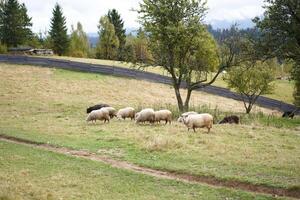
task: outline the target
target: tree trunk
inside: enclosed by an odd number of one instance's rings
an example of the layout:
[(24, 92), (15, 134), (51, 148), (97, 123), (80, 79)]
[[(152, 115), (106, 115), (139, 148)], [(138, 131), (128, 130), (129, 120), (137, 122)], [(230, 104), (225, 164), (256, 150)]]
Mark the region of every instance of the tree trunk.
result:
[(187, 94), (186, 99), (184, 105), (184, 110), (186, 113), (189, 109), (189, 105), (190, 99), (192, 92), (192, 90), (191, 89), (187, 89)]
[(182, 112), (184, 111), (184, 107), (180, 92), (180, 89), (178, 85), (174, 84), (174, 88), (177, 101), (178, 105), (179, 111)]
[(250, 101), (248, 105), (246, 108), (246, 114), (249, 114), (251, 112), (253, 105), (252, 101), (251, 103)]

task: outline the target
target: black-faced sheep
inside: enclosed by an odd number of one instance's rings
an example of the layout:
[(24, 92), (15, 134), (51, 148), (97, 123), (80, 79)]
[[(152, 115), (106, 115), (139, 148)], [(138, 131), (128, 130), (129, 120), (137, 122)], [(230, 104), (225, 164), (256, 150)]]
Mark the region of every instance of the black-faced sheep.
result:
[(154, 123), (155, 119), (155, 114), (153, 109), (149, 108), (145, 109), (144, 109), (139, 112), (135, 114), (135, 121), (136, 123), (147, 122)]
[(166, 124), (169, 122), (171, 125), (172, 117), (172, 112), (168, 110), (158, 110), (160, 111), (155, 111), (155, 122), (165, 121), (165, 125)]
[(96, 110), (92, 110), (94, 111), (90, 112), (86, 119), (87, 122), (91, 121), (93, 122), (97, 120), (103, 121), (104, 119), (104, 124), (107, 120), (109, 122), (110, 119), (108, 110), (106, 110), (102, 108), (103, 109)]
[(131, 107), (125, 107), (127, 108), (120, 109), (117, 113), (117, 118), (119, 119), (123, 119), (125, 120), (126, 118), (130, 118), (132, 121), (135, 117), (135, 109)]
[(109, 105), (107, 104), (99, 104), (92, 106), (86, 109), (88, 110), (85, 112), (89, 113), (93, 111), (94, 110), (98, 110), (104, 107), (109, 107)]
[(220, 124), (227, 124), (225, 123), (232, 124), (239, 124), (239, 117), (235, 115), (231, 115), (231, 116), (224, 117), (219, 123)]
[(195, 133), (196, 129), (197, 128), (202, 128), (206, 127), (208, 129), (208, 133), (209, 133), (211, 128), (212, 128), (213, 120), (213, 116), (207, 113), (203, 113), (205, 114), (195, 114), (189, 115), (183, 119), (184, 124), (187, 126), (189, 132), (189, 129), (193, 129)]

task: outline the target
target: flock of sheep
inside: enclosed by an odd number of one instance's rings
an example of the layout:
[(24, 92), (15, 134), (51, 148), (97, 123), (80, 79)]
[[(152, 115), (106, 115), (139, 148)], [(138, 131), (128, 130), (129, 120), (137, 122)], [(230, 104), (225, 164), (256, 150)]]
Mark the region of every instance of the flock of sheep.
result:
[[(107, 104), (99, 104), (94, 106), (87, 108), (88, 115), (86, 119), (87, 122), (100, 120), (105, 122), (109, 122), (113, 117), (117, 117), (119, 119), (123, 119), (130, 118), (132, 121), (134, 118), (136, 123), (143, 123), (148, 122), (152, 124), (155, 123), (159, 123), (164, 120), (166, 124), (169, 123), (171, 124), (172, 118), (172, 112), (168, 110), (163, 110), (155, 111), (151, 108), (147, 108), (140, 111), (141, 112), (136, 112), (134, 108), (128, 107), (121, 109), (117, 111), (116, 109), (112, 107)], [(184, 124), (188, 129), (188, 130), (193, 129), (195, 133), (196, 128), (207, 128), (209, 133), (212, 127), (213, 123), (213, 116), (207, 113), (200, 114), (196, 112), (186, 112), (181, 115), (178, 119), (178, 121)], [(239, 118), (236, 116), (230, 116), (223, 119), (220, 123), (239, 123)]]

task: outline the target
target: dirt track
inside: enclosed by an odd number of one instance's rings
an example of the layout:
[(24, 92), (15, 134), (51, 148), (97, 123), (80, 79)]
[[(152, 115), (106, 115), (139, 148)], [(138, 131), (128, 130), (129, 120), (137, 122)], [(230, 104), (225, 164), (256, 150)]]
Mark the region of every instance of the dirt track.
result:
[(77, 150), (41, 143), (36, 142), (18, 138), (0, 134), (0, 140), (3, 141), (27, 146), (67, 155), (77, 157), (83, 158), (104, 163), (110, 165), (115, 168), (124, 169), (138, 173), (140, 173), (159, 178), (166, 179), (181, 181), (186, 183), (207, 184), (211, 186), (218, 187), (223, 187), (227, 188), (245, 190), (245, 191), (284, 197), (300, 198), (300, 189), (290, 190), (282, 188), (278, 188), (261, 185), (256, 185), (249, 183), (239, 181), (231, 180), (226, 180), (218, 179), (214, 177), (202, 176), (198, 176), (173, 172), (162, 171), (149, 168), (145, 167), (138, 166), (127, 162), (113, 159), (108, 157), (102, 156), (83, 150)]

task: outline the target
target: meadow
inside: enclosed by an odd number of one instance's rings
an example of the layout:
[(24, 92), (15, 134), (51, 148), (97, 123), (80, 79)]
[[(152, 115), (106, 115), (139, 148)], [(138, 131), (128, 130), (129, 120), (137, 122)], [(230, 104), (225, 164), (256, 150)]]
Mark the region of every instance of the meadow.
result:
[[(138, 125), (129, 120), (121, 121), (114, 119), (108, 124), (99, 123), (95, 124), (86, 124), (86, 107), (101, 102), (108, 103), (118, 109), (127, 106), (132, 106), (138, 109), (145, 107), (170, 108), (176, 113), (176, 100), (173, 90), (170, 86), (131, 79), (54, 69), (42, 68), (31, 66), (0, 64), (0, 107), (1, 111), (0, 120), (0, 130), (2, 134), (74, 149), (84, 149), (97, 154), (155, 169), (201, 176), (215, 177), (221, 180), (234, 180), (257, 185), (294, 190), (299, 190), (300, 184), (300, 136), (299, 131), (300, 119), (282, 119), (279, 112), (255, 106), (253, 115), (248, 116), (243, 114), (243, 106), (241, 102), (196, 91), (191, 99), (192, 107), (199, 111), (212, 112), (217, 118), (233, 113), (241, 116), (242, 125), (215, 125), (209, 135), (203, 128), (195, 133), (187, 131), (185, 126), (175, 121), (170, 125)], [(144, 199), (153, 199), (158, 187), (162, 189), (161, 198), (199, 198), (199, 192), (205, 196), (210, 195), (216, 199), (224, 199), (224, 195), (234, 199), (254, 199), (250, 194), (231, 190), (221, 190), (204, 186), (183, 184), (175, 181), (158, 180), (142, 175), (132, 174), (126, 171), (121, 171), (90, 161), (85, 161), (38, 150), (31, 149), (1, 142), (1, 167), (1, 179), (5, 180), (5, 185), (0, 186), (1, 195), (8, 199), (16, 199), (10, 191), (15, 191), (29, 195), (26, 187), (31, 188), (33, 196), (38, 199), (47, 193), (55, 199), (57, 194), (73, 199), (68, 196), (69, 192), (81, 188), (83, 194), (75, 193), (74, 199), (89, 197), (80, 195), (92, 195), (96, 193), (89, 193), (101, 183), (93, 177), (95, 173), (106, 181), (110, 186), (104, 191), (99, 192), (101, 198), (113, 191), (115, 199), (135, 198), (142, 190), (146, 190)], [(55, 176), (48, 173), (57, 173), (64, 181), (59, 185), (55, 185)], [(42, 181), (53, 176), (48, 191), (42, 187), (49, 184)], [(97, 174), (99, 170), (104, 170), (108, 175)], [(270, 198), (257, 195), (258, 199)], [(25, 169), (24, 180), (20, 177)], [(118, 176), (125, 177), (121, 183)], [(46, 164), (48, 159), (55, 164)], [(117, 196), (126, 191), (122, 197)], [(61, 165), (65, 165), (63, 169), (59, 169)], [(32, 170), (36, 173), (26, 173)], [(45, 190), (45, 194), (38, 193)], [(23, 184), (26, 180), (29, 185)], [(171, 193), (165, 192), (172, 189)], [(141, 189), (141, 185), (146, 188)], [(15, 187), (14, 182), (18, 183)]]
[[(87, 58), (81, 58), (62, 56), (48, 56), (48, 58), (60, 59), (79, 62), (94, 64), (105, 65), (119, 67), (137, 69), (143, 70), (149, 72), (160, 74), (166, 76), (170, 76), (168, 72), (162, 68), (160, 67), (153, 67), (151, 66), (143, 68), (140, 68), (140, 66), (135, 64), (118, 61), (108, 60), (95, 59)], [(294, 83), (293, 81), (283, 80), (275, 80), (274, 83), (274, 92), (270, 94), (262, 95), (263, 96), (271, 98), (288, 103), (293, 104), (293, 99)], [(224, 88), (228, 88), (226, 83), (223, 79), (223, 75), (221, 74), (212, 85)], [(212, 77), (213, 74), (209, 75)]]

